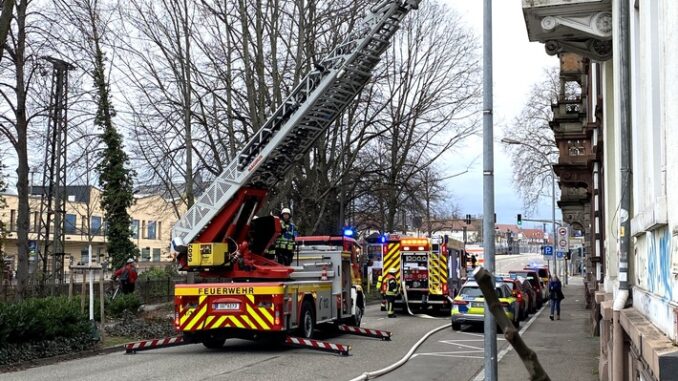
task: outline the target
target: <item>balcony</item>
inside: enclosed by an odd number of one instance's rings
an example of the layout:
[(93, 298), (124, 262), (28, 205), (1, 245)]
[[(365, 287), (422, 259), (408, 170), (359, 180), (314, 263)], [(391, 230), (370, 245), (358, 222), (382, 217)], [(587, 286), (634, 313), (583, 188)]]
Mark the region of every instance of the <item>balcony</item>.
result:
[(612, 19), (611, 0), (523, 0), (522, 4), (529, 40), (544, 43), (547, 53), (551, 55), (556, 55), (563, 52), (572, 52), (586, 56), (598, 61), (609, 60), (612, 56)]

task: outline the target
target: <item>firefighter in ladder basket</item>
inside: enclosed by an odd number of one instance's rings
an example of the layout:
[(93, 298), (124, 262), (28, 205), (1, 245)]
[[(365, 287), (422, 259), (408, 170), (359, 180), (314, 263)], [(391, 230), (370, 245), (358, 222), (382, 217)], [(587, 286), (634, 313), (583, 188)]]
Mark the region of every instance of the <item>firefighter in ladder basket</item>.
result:
[(278, 262), (286, 266), (290, 266), (293, 258), (295, 245), (295, 238), (297, 235), (296, 227), (291, 220), (291, 210), (288, 208), (283, 208), (281, 214), (281, 234), (276, 243), (276, 255)]
[(384, 278), (382, 282), (383, 292), (385, 296), (387, 305), (387, 313), (389, 318), (396, 318), (394, 307), (396, 296), (400, 293), (400, 285), (399, 285), (395, 275), (398, 269), (392, 268), (388, 270), (388, 274)]

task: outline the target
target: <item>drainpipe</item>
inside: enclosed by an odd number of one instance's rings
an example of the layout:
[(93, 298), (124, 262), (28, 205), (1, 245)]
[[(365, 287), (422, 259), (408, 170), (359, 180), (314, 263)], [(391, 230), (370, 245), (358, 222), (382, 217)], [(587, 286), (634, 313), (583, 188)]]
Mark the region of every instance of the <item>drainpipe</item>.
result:
[(617, 0), (616, 5), (618, 10), (619, 24), (619, 43), (618, 50), (620, 70), (619, 89), (620, 147), (621, 205), (619, 226), (620, 244), (619, 273), (618, 271), (619, 288), (613, 304), (613, 336), (612, 381), (623, 381), (624, 373), (624, 355), (623, 332), (620, 322), (620, 312), (624, 309), (629, 296), (628, 269), (628, 259), (630, 247), (630, 221), (632, 186), (631, 145), (631, 95), (630, 72), (630, 8), (628, 0)]

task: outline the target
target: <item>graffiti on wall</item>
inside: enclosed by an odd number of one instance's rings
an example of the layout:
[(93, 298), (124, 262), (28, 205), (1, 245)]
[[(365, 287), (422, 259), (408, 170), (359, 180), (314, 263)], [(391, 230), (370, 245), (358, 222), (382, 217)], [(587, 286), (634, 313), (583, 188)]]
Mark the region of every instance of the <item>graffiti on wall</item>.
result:
[(647, 241), (647, 286), (649, 291), (661, 297), (669, 300), (673, 300), (673, 288), (674, 278), (672, 272), (672, 261), (671, 238), (668, 228), (664, 227), (647, 233), (645, 238)]

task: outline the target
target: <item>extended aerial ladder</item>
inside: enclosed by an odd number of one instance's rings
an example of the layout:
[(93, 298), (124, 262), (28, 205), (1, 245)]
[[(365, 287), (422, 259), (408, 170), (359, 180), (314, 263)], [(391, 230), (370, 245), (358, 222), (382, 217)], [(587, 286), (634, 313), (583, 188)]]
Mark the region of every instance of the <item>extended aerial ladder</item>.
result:
[[(262, 205), (270, 188), (283, 178), (293, 164), (309, 151), (314, 143), (341, 114), (368, 82), (383, 52), (388, 48), (391, 39), (410, 10), (417, 9), (421, 0), (383, 0), (371, 7), (362, 22), (335, 48), (308, 73), (239, 153), (204, 192), (173, 228), (173, 248), (179, 253), (177, 259), (183, 269), (202, 272), (206, 276), (226, 276), (233, 279), (286, 279), (293, 270), (260, 256), (280, 232), (280, 222), (275, 218), (253, 218)], [(227, 266), (218, 272), (196, 259), (201, 253), (191, 253), (186, 244), (193, 243), (223, 243)]]

